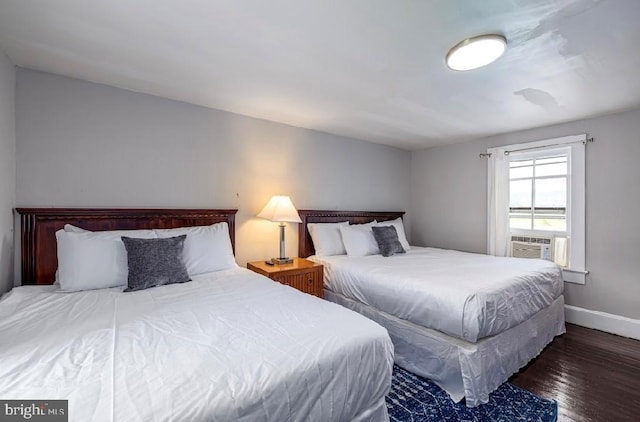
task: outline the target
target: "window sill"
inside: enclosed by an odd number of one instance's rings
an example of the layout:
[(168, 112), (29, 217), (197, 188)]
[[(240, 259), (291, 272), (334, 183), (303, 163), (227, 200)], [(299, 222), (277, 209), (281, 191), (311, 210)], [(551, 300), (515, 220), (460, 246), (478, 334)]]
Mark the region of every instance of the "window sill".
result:
[(564, 282), (566, 282), (583, 285), (586, 284), (586, 275), (590, 272), (585, 270), (566, 269), (562, 269)]

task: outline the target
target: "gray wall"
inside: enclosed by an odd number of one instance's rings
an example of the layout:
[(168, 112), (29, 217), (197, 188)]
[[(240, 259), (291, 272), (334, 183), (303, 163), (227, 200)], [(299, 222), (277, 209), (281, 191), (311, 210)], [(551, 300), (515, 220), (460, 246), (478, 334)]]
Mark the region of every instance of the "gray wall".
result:
[(15, 125), (15, 66), (0, 49), (0, 294), (9, 290), (13, 284), (13, 258), (14, 244), (13, 237), (13, 209), (15, 205), (15, 193), (16, 173), (15, 152), (16, 148)]
[[(19, 68), (17, 74), (16, 108), (17, 164), (16, 202), (19, 206), (70, 207), (190, 207), (237, 208), (236, 255), (239, 263), (278, 255), (278, 224), (254, 217), (273, 194), (289, 194), (297, 208), (396, 210), (407, 210), (409, 205), (410, 153), (399, 149), (321, 133), (55, 75)], [(287, 252), (295, 257), (297, 249), (297, 224), (288, 224)]]
[[(640, 154), (640, 110), (488, 138), (410, 153), (393, 148), (339, 137), (40, 72), (18, 69), (15, 109), (17, 124), (13, 135), (13, 65), (2, 56), (0, 80), (0, 138), (2, 150), (2, 180), (0, 184), (2, 251), (0, 266), (3, 284), (8, 282), (11, 265), (11, 209), (16, 203), (20, 206), (135, 207), (238, 207), (237, 256), (239, 263), (278, 255), (277, 225), (254, 217), (272, 194), (290, 194), (298, 208), (409, 210), (412, 243), (478, 252), (486, 252), (486, 161), (477, 156), (488, 147), (588, 132), (597, 139), (587, 150), (587, 265), (591, 273), (585, 286), (566, 284), (566, 302), (576, 306), (640, 319), (640, 260), (635, 243), (640, 227), (637, 211), (640, 207), (640, 167), (636, 162)], [(297, 228), (293, 223), (287, 227), (287, 253), (295, 256)], [(16, 163), (15, 203), (13, 178)], [(12, 158), (17, 139), (16, 162)]]
[(585, 285), (565, 283), (565, 297), (568, 304), (588, 309), (640, 319), (640, 253), (638, 247), (640, 224), (640, 109), (612, 115), (480, 139), (465, 143), (422, 150), (412, 153), (411, 192), (412, 239), (415, 244), (486, 253), (487, 205), (487, 161), (477, 156), (490, 147), (584, 133), (594, 137), (596, 142), (587, 146), (586, 237), (586, 261), (590, 274)]

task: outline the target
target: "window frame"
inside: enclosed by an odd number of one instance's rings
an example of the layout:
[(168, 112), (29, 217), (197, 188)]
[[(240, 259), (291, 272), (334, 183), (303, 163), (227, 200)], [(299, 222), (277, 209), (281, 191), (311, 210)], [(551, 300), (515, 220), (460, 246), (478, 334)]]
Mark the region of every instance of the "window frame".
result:
[[(566, 282), (585, 284), (588, 271), (586, 267), (586, 206), (585, 202), (586, 194), (586, 152), (587, 134), (582, 134), (525, 143), (490, 148), (486, 151), (490, 156), (517, 155), (523, 158), (527, 153), (538, 154), (542, 151), (548, 152), (554, 149), (570, 148), (570, 153), (568, 161), (568, 177), (570, 181), (567, 187), (568, 191), (567, 214), (571, 216), (567, 220), (567, 236), (570, 240), (569, 255), (569, 267), (563, 269), (563, 277)], [(499, 242), (508, 242), (495, 222), (503, 221), (496, 217), (506, 211), (507, 233), (511, 233), (509, 221), (509, 197), (508, 193), (509, 179), (508, 165), (511, 159), (505, 160), (493, 160), (489, 166), (488, 211), (488, 252), (494, 253), (504, 249)], [(500, 193), (496, 186), (496, 179), (507, 187), (506, 203), (504, 203), (504, 193)], [(549, 232), (549, 235), (557, 235), (559, 232)], [(534, 231), (539, 235), (543, 235), (543, 231)], [(499, 181), (503, 176), (507, 180)], [(506, 170), (502, 167), (506, 162)]]

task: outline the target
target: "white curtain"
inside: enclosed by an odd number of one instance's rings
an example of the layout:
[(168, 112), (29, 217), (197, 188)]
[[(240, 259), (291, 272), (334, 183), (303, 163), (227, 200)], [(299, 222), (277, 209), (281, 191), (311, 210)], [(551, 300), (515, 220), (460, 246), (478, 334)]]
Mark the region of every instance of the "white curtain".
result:
[(509, 256), (509, 251), (510, 238), (509, 223), (509, 161), (508, 156), (504, 154), (505, 149), (499, 148), (493, 148), (487, 151), (491, 154), (488, 163), (488, 214), (487, 253), (496, 256)]

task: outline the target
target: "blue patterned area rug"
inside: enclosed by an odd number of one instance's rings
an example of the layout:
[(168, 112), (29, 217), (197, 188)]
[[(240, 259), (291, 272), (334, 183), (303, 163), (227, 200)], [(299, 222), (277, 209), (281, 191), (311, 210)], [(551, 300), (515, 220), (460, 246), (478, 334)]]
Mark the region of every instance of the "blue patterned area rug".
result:
[(410, 373), (394, 364), (391, 390), (386, 398), (386, 402), (391, 422), (452, 422), (456, 421), (475, 422), (555, 422), (557, 418), (557, 402), (544, 399), (509, 383), (505, 383), (490, 395), (489, 402), (474, 408), (467, 408), (463, 403), (454, 403), (445, 391), (429, 380)]

